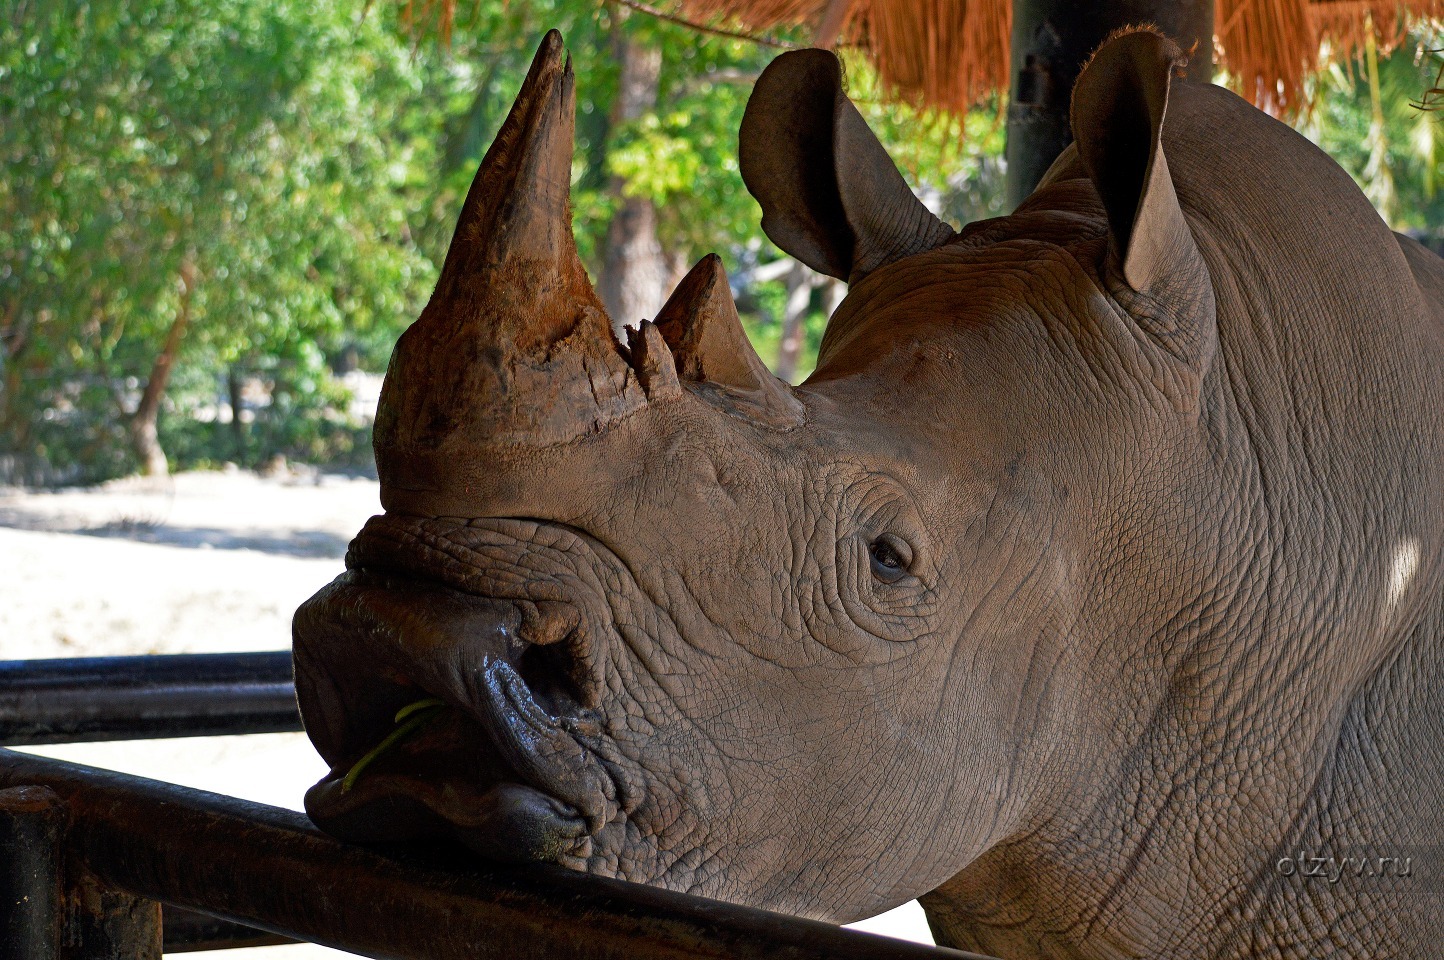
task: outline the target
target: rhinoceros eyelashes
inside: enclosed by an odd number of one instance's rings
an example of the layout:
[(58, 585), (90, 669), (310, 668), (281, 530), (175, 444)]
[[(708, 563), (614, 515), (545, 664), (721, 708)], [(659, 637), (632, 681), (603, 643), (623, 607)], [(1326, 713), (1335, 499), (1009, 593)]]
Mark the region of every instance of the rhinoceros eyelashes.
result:
[(892, 534), (883, 534), (870, 543), (868, 549), (871, 571), (874, 578), (885, 583), (896, 583), (907, 575), (912, 564), (913, 554), (911, 547), (902, 539)]

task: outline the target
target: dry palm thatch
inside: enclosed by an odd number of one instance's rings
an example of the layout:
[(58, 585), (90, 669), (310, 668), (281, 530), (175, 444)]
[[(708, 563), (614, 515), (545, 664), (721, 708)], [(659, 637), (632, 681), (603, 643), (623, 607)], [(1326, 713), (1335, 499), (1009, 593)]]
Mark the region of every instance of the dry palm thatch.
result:
[(1348, 60), (1361, 58), (1371, 43), (1382, 53), (1395, 48), (1405, 37), (1411, 19), (1444, 16), (1444, 0), (1311, 0), (1218, 0), (1216, 33), (1223, 54), (1222, 62), (1242, 93), (1264, 108), (1280, 112), (1294, 112), (1306, 105), (1305, 77), (1323, 66), (1321, 55)]
[[(961, 114), (986, 92), (1008, 86), (1011, 0), (680, 0), (682, 10), (693, 19), (726, 19), (749, 30), (763, 31), (786, 25), (811, 24), (822, 46), (836, 38), (865, 50), (884, 86), (900, 99)], [(1444, 0), (1216, 0), (1216, 32), (1222, 64), (1240, 91), (1264, 108), (1281, 113), (1294, 112), (1307, 104), (1306, 77), (1321, 66), (1321, 52), (1340, 59), (1361, 55), (1370, 36), (1382, 52), (1402, 41), (1411, 18), (1444, 16)]]
[(831, 47), (835, 40), (864, 49), (876, 68), (879, 81), (892, 95), (917, 105), (961, 113), (990, 91), (1007, 88), (1012, 0), (720, 0), (682, 0), (682, 8), (693, 18), (722, 16), (756, 32), (803, 23), (814, 27), (814, 44)]

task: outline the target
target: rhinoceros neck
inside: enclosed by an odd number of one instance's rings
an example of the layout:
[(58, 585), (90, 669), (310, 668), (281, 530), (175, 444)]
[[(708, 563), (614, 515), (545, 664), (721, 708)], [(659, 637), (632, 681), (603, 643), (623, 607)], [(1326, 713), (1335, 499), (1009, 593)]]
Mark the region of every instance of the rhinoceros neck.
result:
[(1296, 749), (1282, 730), (1243, 734), (1205, 746), (1208, 735), (1196, 735), (1182, 752), (1166, 745), (1183, 732), (1171, 723), (1155, 732), (1153, 745), (1132, 751), (1074, 814), (1039, 823), (994, 848), (922, 901), (940, 943), (1013, 960), (1146, 957), (1168, 960), (1278, 960), (1302, 956), (1323, 960), (1356, 960), (1384, 956), (1414, 960), (1436, 957), (1437, 919), (1444, 908), (1444, 815), (1438, 802), (1444, 769), (1444, 623), (1437, 606), (1412, 629), (1399, 654), (1374, 673), (1325, 725), (1316, 742)]
[(1134, 598), (1146, 624), (1115, 659), (1098, 656), (1096, 687), (1128, 700), (1129, 709), (1089, 714), (1107, 754), (1020, 833), (1001, 842), (923, 900), (935, 930), (949, 944), (1015, 960), (1037, 957), (1276, 958), (1433, 957), (1444, 904), (1444, 420), (1444, 264), (1394, 238), (1341, 171), (1302, 139), (1219, 91), (1190, 91), (1170, 104), (1165, 140), (1179, 196), (1209, 269), (1217, 306), (1218, 348), (1205, 382), (1197, 429), (1177, 450), (1193, 472), (1171, 494), (1192, 506), (1192, 546), (1210, 551), (1196, 591), (1179, 609), (1161, 610), (1158, 596)]

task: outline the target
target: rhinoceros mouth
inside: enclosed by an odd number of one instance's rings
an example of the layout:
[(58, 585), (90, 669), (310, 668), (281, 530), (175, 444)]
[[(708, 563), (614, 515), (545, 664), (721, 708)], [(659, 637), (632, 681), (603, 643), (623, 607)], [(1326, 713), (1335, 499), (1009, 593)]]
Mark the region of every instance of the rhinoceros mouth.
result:
[[(583, 722), (549, 716), (537, 703), (523, 681), (504, 661), (489, 661), (484, 668), (483, 697), (474, 707), (487, 718), (483, 724), (452, 716), (437, 736), (426, 738), (378, 764), (380, 769), (350, 781), (347, 769), (336, 769), (307, 792), (306, 807), (313, 820), (329, 833), (360, 842), (404, 841), (452, 836), (488, 858), (507, 861), (554, 860), (585, 854), (585, 842), (610, 819), (605, 792), (597, 790), (590, 751), (578, 742), (575, 728)], [(456, 768), (461, 757), (455, 741), (468, 737), (462, 771)]]
[[(597, 750), (604, 747), (599, 725), (579, 701), (576, 677), (586, 665), (565, 668), (581, 627), (572, 606), (551, 599), (552, 614), (542, 617), (538, 602), (476, 589), (496, 582), (475, 553), (460, 548), (474, 527), (428, 521), (420, 534), (414, 521), (376, 517), (353, 545), (347, 572), (305, 604), (296, 616), (297, 688), (308, 729), (333, 770), (307, 793), (306, 810), (321, 828), (348, 840), (374, 843), (452, 836), (492, 859), (563, 861), (588, 855), (592, 839), (617, 813), (617, 789)], [(435, 722), (375, 758), (359, 775), (347, 775), (393, 731), (396, 708), (420, 697), (440, 701)]]

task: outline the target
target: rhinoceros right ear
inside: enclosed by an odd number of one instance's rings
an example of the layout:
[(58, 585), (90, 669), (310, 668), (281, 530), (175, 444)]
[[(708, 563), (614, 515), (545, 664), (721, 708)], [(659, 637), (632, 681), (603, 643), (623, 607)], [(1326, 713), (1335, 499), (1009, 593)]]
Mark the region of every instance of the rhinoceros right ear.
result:
[(1119, 34), (1100, 47), (1081, 73), (1072, 94), (1071, 121), (1079, 155), (1100, 196), (1108, 216), (1112, 246), (1128, 285), (1138, 292), (1158, 294), (1183, 270), (1202, 263), (1177, 197), (1162, 144), (1162, 133), (1172, 76), (1187, 60), (1175, 43), (1149, 29)]
[(933, 215), (911, 191), (893, 162), (843, 90), (841, 62), (832, 52), (814, 49), (783, 53), (762, 72), (749, 99), (740, 130), (739, 163), (744, 182), (763, 209), (763, 230), (784, 251), (821, 273), (852, 282), (888, 263), (939, 246), (953, 235), (953, 230)]

